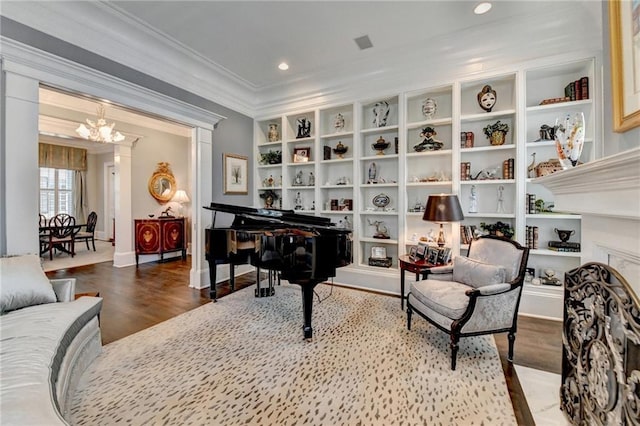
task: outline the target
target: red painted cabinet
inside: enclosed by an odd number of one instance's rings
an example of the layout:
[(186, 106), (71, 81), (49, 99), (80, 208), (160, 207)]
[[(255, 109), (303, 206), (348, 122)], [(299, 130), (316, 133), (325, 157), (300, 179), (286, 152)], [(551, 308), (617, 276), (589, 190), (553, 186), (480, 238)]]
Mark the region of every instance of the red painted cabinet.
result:
[(186, 260), (185, 222), (185, 218), (160, 218), (158, 219), (135, 219), (135, 238), (136, 266), (138, 263), (139, 255), (143, 254), (159, 254), (162, 262), (166, 253), (180, 251), (182, 252), (182, 258)]

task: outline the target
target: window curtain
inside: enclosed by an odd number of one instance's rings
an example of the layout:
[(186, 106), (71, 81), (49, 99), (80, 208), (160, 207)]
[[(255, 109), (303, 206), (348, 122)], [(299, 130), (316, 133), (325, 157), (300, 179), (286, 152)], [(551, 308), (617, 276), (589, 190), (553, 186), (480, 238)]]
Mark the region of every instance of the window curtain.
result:
[(74, 215), (78, 222), (84, 223), (88, 207), (87, 202), (86, 174), (87, 168), (87, 150), (80, 148), (41, 143), (39, 145), (39, 167), (74, 170), (74, 191), (73, 195), (74, 207)]

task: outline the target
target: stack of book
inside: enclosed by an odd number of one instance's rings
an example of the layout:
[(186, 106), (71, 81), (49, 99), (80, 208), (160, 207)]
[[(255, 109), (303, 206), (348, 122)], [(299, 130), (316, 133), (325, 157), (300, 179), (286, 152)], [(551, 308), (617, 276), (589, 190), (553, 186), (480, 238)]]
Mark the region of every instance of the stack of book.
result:
[(581, 244), (576, 242), (549, 241), (548, 246), (549, 250), (561, 252), (576, 252), (576, 253), (581, 251)]
[(474, 234), (476, 229), (476, 225), (460, 225), (460, 229), (461, 243), (464, 244), (469, 244), (474, 238)]
[(503, 179), (514, 179), (514, 158), (510, 158), (508, 159), (503, 161), (502, 171), (502, 175)]
[(532, 194), (528, 193), (526, 195), (526, 213), (529, 214), (533, 214), (537, 213), (536, 208), (536, 194)]
[(583, 77), (575, 81), (569, 83), (564, 89), (565, 93), (565, 97), (569, 97), (571, 101), (584, 100), (589, 99), (589, 86), (588, 77)]
[(538, 227), (536, 226), (526, 226), (526, 246), (530, 249), (538, 249)]
[(469, 162), (462, 162), (461, 165), (461, 180), (465, 181), (470, 180), (471, 180), (471, 163)]

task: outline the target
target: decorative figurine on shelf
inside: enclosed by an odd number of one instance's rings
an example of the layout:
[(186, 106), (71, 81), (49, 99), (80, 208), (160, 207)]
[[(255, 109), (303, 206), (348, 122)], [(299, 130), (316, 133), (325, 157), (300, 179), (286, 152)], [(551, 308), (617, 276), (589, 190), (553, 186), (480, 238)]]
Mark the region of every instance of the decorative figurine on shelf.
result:
[(310, 137), (311, 135), (311, 121), (310, 121), (305, 117), (301, 117), (297, 119), (297, 134), (296, 138), (303, 138)]
[(437, 110), (437, 104), (435, 100), (431, 98), (426, 98), (422, 103), (422, 113), (426, 120), (432, 119), (435, 114)]
[(385, 141), (385, 139), (381, 136), (377, 139), (376, 143), (372, 144), (372, 148), (377, 151), (378, 151), (376, 155), (380, 156), (384, 155), (384, 151), (389, 147), (390, 143)]
[(543, 124), (540, 128), (539, 132), (540, 138), (536, 140), (536, 142), (538, 141), (555, 140), (555, 135), (556, 127), (550, 126), (546, 124)]
[(534, 151), (531, 155), (532, 155), (532, 160), (527, 169), (527, 177), (530, 178), (535, 178), (536, 176), (536, 164), (535, 160), (536, 154)]
[(469, 213), (478, 213), (478, 200), (477, 189), (475, 185), (472, 185), (470, 189), (470, 195), (469, 199), (470, 203), (469, 208)]
[(487, 112), (491, 112), (493, 107), (494, 107), (497, 100), (497, 95), (496, 91), (492, 89), (490, 85), (485, 85), (482, 89), (477, 95), (477, 100), (480, 107)]
[(310, 172), (309, 178), (308, 181), (308, 186), (315, 186), (315, 177), (313, 173), (314, 172)]
[(434, 151), (439, 150), (443, 148), (443, 143), (433, 138), (437, 133), (433, 127), (428, 126), (423, 129), (419, 136), (424, 139), (421, 142), (413, 146), (414, 151), (418, 152), (429, 151)]
[(388, 230), (385, 225), (383, 221), (373, 221), (369, 219), (367, 219), (370, 226), (375, 226), (376, 230), (373, 236), (373, 238), (384, 239), (390, 239), (390, 236), (388, 234)]
[(497, 189), (497, 213), (505, 213), (504, 204), (503, 191), (504, 193), (504, 187), (503, 185), (499, 185)]
[(367, 184), (377, 183), (377, 166), (375, 162), (373, 162), (369, 165), (368, 172), (368, 179)]
[(344, 157), (344, 153), (345, 155), (348, 150), (348, 147), (344, 145), (343, 145), (341, 141), (340, 140), (334, 149), (333, 147), (333, 152), (337, 155), (339, 159), (343, 159)]
[(344, 227), (345, 229), (350, 230), (352, 229), (352, 225), (348, 217), (349, 216), (344, 216), (344, 223), (343, 221)]
[(298, 191), (295, 198), (294, 203), (295, 201), (295, 205), (294, 209), (297, 210), (303, 210), (303, 201), (301, 195), (302, 194)]
[(373, 205), (379, 210), (386, 211), (387, 211), (387, 207), (390, 203), (390, 197), (387, 195), (383, 193), (376, 195), (372, 200)]
[(489, 167), (484, 169), (483, 169), (474, 177), (472, 177), (472, 180), (486, 180), (497, 179), (500, 175), (500, 167)]
[(373, 109), (373, 113), (374, 117), (373, 124), (376, 127), (383, 127), (387, 125), (387, 120), (389, 115), (390, 109), (388, 101), (379, 101), (374, 104)]
[(280, 140), (280, 138), (278, 128), (278, 124), (274, 123), (270, 123), (268, 126), (268, 141), (271, 142), (276, 142)]
[(336, 133), (344, 131), (345, 125), (345, 121), (344, 116), (340, 113), (338, 113), (335, 118), (334, 123), (334, 128)]
[(560, 230), (556, 228), (554, 228), (554, 231), (558, 236), (562, 243), (567, 243), (571, 236), (575, 234), (575, 230)]
[(303, 173), (300, 169), (296, 174), (295, 178), (294, 179), (293, 186), (302, 186), (304, 185), (303, 180)]
[(315, 211), (315, 200), (312, 201), (311, 211)]
[(271, 190), (268, 190), (263, 192), (258, 196), (264, 200), (266, 209), (272, 209), (273, 207), (273, 203), (279, 198), (276, 192), (275, 192)]

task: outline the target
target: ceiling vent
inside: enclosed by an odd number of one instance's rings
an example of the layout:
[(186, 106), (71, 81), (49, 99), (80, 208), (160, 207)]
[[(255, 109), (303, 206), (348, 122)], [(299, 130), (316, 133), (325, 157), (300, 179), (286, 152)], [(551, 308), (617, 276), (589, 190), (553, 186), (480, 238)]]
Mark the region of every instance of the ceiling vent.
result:
[(354, 40), (360, 49), (360, 50), (364, 50), (373, 47), (373, 45), (368, 35), (364, 35), (355, 39)]

